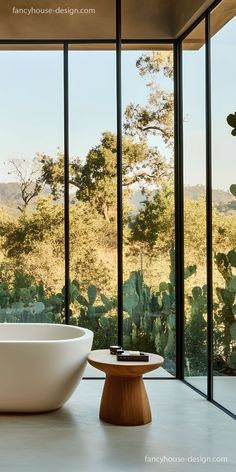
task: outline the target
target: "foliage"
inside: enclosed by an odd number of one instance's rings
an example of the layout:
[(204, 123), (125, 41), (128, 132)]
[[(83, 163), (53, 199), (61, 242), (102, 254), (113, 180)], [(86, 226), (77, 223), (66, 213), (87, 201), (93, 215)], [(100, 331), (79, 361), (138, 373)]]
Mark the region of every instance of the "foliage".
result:
[(20, 187), (21, 197), (23, 203), (18, 205), (18, 209), (23, 213), (25, 212), (30, 202), (39, 195), (44, 185), (44, 184), (41, 178), (41, 172), (39, 160), (39, 156), (37, 154), (30, 164), (26, 159), (11, 159), (9, 162), (13, 171), (7, 173), (14, 175), (18, 182)]
[[(116, 136), (110, 132), (104, 132), (100, 143), (89, 151), (83, 164), (79, 158), (74, 159), (70, 164), (70, 176), (69, 183), (75, 190), (75, 196), (78, 201), (85, 202), (89, 202), (92, 209), (102, 215), (107, 222), (113, 222), (116, 212), (116, 197), (117, 161), (116, 157), (117, 153), (117, 143)], [(137, 182), (143, 185), (157, 179), (161, 175), (169, 172), (167, 165), (155, 148), (151, 148), (145, 143), (135, 143), (128, 137), (122, 142), (123, 158), (123, 186), (127, 188)], [(55, 161), (50, 156), (43, 156), (41, 161), (42, 165), (42, 179), (44, 183), (50, 186), (54, 198), (57, 198), (63, 190), (64, 178), (64, 170), (63, 157), (60, 153)]]
[(229, 114), (227, 117), (227, 122), (233, 129), (231, 130), (231, 134), (234, 136), (236, 136), (236, 112), (233, 114)]
[(158, 74), (163, 73), (164, 77), (173, 78), (173, 60), (172, 53), (168, 52), (160, 51), (153, 51), (149, 54), (143, 53), (136, 62), (137, 67), (141, 76), (150, 75), (154, 75)]
[[(173, 144), (173, 127), (174, 123), (173, 120), (174, 100), (173, 93), (160, 87), (155, 81), (148, 82), (147, 85), (149, 92), (147, 103), (143, 106), (132, 103), (126, 108), (125, 115), (124, 128), (126, 133), (131, 136), (138, 136), (140, 140), (144, 139), (150, 134), (160, 136), (163, 140), (165, 144), (172, 146)], [(140, 74), (142, 77), (153, 75), (158, 73), (162, 74), (166, 77), (171, 77), (173, 73), (172, 54), (169, 52), (156, 52), (149, 55), (142, 55), (138, 60), (136, 64)]]
[(174, 217), (174, 204), (173, 185), (166, 184), (159, 190), (158, 190), (153, 194), (147, 196), (143, 203), (143, 206), (135, 218), (131, 219), (130, 218), (131, 236), (132, 241), (136, 241), (144, 243), (148, 250), (153, 249), (156, 243), (161, 244), (165, 244), (167, 250), (169, 249), (172, 243), (174, 235), (174, 227), (173, 223)]

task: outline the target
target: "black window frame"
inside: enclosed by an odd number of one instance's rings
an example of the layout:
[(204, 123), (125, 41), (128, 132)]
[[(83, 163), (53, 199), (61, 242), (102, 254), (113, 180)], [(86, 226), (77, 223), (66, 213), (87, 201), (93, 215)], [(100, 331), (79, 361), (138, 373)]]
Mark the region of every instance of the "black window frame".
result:
[[(173, 46), (174, 66), (174, 125), (175, 139), (174, 150), (175, 214), (175, 262), (176, 284), (176, 377), (159, 377), (154, 380), (173, 380), (177, 379), (183, 382), (236, 420), (236, 415), (214, 400), (213, 395), (213, 369), (212, 365), (213, 351), (213, 295), (212, 270), (213, 266), (212, 249), (212, 160), (211, 137), (211, 48), (210, 25), (210, 14), (222, 0), (217, 0), (180, 36), (175, 39), (122, 39), (122, 8), (122, 0), (116, 0), (116, 39), (96, 40), (0, 40), (0, 45), (59, 45), (63, 47), (64, 140), (64, 212), (65, 220), (64, 224), (65, 246), (65, 323), (70, 324), (70, 313), (69, 308), (70, 302), (69, 285), (70, 267), (69, 263), (70, 251), (69, 218), (69, 78), (68, 51), (71, 44), (78, 45), (89, 44), (113, 46), (116, 52), (116, 106), (117, 128), (117, 258), (118, 262), (117, 275), (118, 285), (117, 289), (118, 297), (117, 313), (118, 317), (118, 341), (122, 346), (123, 332), (123, 230), (122, 213), (123, 209), (122, 194), (122, 75), (122, 45), (154, 45), (169, 44)], [(184, 191), (183, 168), (183, 91), (182, 68), (182, 42), (197, 25), (204, 20), (205, 22), (205, 67), (206, 101), (205, 111), (206, 121), (206, 222), (207, 234), (206, 238), (207, 258), (207, 317), (208, 321), (207, 328), (208, 357), (207, 394), (202, 392), (188, 382), (184, 376), (184, 203), (183, 199)]]

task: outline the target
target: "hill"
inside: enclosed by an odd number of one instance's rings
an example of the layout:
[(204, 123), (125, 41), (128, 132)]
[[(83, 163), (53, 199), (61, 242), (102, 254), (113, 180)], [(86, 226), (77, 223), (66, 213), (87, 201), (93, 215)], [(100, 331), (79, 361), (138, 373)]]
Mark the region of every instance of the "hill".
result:
[[(236, 200), (230, 193), (220, 189), (212, 189), (212, 202), (214, 207), (220, 212), (227, 214), (231, 212), (236, 209)], [(185, 198), (197, 201), (200, 198), (206, 196), (206, 190), (205, 186), (201, 185), (197, 185), (195, 186), (186, 186), (184, 190), (184, 194)]]
[[(213, 206), (220, 212), (227, 214), (231, 212), (236, 209), (236, 200), (230, 193), (220, 189), (213, 189), (212, 194), (212, 198)], [(201, 197), (205, 197), (206, 193), (206, 188), (202, 185), (198, 185), (194, 186), (186, 186), (184, 189), (184, 198), (196, 201), (200, 199)], [(131, 202), (134, 206), (135, 209), (134, 214), (135, 214), (140, 210), (145, 199), (144, 195), (140, 191), (136, 191), (132, 197)]]
[[(17, 213), (17, 208), (21, 201), (21, 193), (19, 184), (16, 182), (12, 182), (6, 183), (0, 182), (0, 206), (5, 208), (11, 213)], [(218, 189), (213, 189), (212, 194), (213, 206), (219, 211), (225, 214), (229, 213), (236, 209), (236, 199), (228, 192)], [(200, 198), (205, 196), (205, 187), (202, 185), (197, 185), (195, 186), (185, 186), (184, 192), (185, 198), (197, 201)], [(134, 215), (142, 208), (145, 197), (140, 191), (136, 191), (131, 198), (131, 202), (134, 207)], [(49, 188), (44, 188), (41, 195), (48, 195), (50, 192)], [(34, 208), (34, 203), (32, 203), (31, 207)]]

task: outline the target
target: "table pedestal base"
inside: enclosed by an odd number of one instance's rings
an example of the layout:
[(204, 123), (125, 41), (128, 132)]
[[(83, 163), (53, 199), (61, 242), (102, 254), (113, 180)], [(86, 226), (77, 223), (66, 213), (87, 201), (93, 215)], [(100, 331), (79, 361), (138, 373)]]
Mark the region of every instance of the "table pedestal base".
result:
[(108, 374), (105, 381), (100, 407), (100, 419), (111, 424), (127, 426), (134, 426), (148, 424), (152, 419), (151, 412), (148, 398), (142, 376), (115, 376)]

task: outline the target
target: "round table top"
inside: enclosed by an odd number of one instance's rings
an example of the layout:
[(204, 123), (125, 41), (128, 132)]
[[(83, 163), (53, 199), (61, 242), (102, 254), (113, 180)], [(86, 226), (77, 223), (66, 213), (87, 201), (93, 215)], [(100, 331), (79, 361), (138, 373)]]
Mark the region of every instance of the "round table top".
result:
[(110, 354), (110, 349), (104, 349), (102, 350), (97, 350), (91, 351), (88, 357), (88, 362), (93, 366), (103, 371), (108, 374), (116, 376), (130, 376), (141, 375), (156, 369), (162, 365), (164, 361), (163, 357), (152, 353), (148, 353), (149, 357), (149, 361), (145, 362), (135, 361), (118, 361), (115, 355)]

